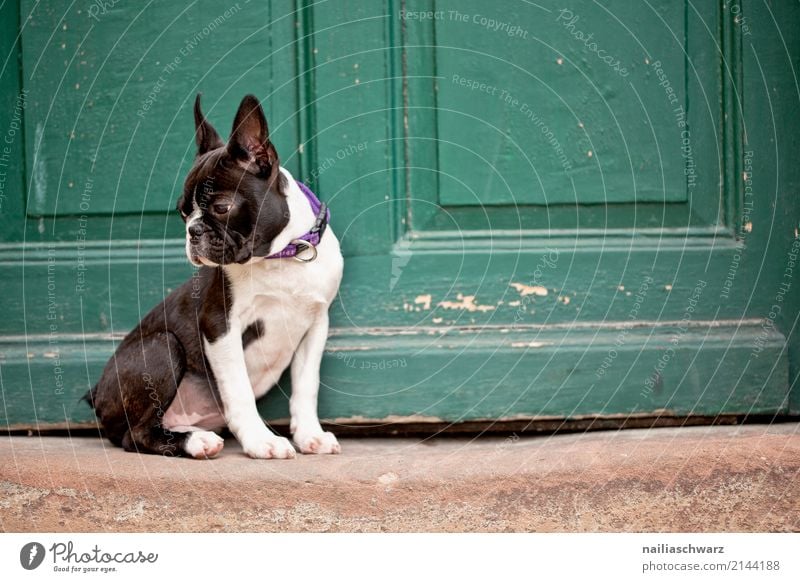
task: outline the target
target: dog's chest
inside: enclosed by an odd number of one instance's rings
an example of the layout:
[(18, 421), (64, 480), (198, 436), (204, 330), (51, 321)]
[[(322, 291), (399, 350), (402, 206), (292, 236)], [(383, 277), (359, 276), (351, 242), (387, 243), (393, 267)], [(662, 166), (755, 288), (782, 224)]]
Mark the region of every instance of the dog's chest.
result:
[(278, 381), (281, 373), (289, 364), (300, 343), (319, 315), (327, 310), (336, 292), (342, 271), (336, 271), (336, 265), (326, 265), (323, 254), (323, 261), (306, 264), (284, 261), (267, 261), (255, 265), (231, 278), (232, 294), (234, 298), (231, 314), (240, 330), (250, 329), (254, 331), (245, 347), (245, 359), (247, 371), (257, 399)]
[(230, 278), (233, 301), (230, 317), (243, 329), (259, 321), (266, 329), (291, 335), (298, 333), (302, 336), (321, 309), (327, 309), (335, 294), (338, 281), (334, 282), (324, 270), (316, 269), (316, 265), (291, 264), (275, 261), (264, 261)]
[(277, 382), (282, 371), (287, 368), (299, 344), (314, 321), (314, 305), (305, 301), (295, 301), (267, 296), (256, 296), (246, 319), (252, 325), (257, 325), (261, 335), (247, 344), (244, 351), (245, 362), (255, 397), (260, 398)]

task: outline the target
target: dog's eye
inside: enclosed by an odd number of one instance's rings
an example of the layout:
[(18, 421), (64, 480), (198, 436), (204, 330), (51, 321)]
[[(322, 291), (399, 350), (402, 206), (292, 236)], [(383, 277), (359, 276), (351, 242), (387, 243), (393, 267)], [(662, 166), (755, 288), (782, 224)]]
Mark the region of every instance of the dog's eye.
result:
[(217, 214), (223, 215), (229, 212), (233, 204), (227, 203), (219, 203), (212, 206), (214, 212)]

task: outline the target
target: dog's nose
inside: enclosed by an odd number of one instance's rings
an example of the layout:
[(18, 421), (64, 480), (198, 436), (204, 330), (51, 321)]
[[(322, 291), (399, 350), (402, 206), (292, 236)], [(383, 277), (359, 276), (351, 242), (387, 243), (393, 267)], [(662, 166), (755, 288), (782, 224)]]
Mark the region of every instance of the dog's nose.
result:
[(188, 231), (191, 237), (196, 238), (200, 237), (203, 233), (204, 229), (203, 225), (199, 223), (194, 223), (188, 227)]

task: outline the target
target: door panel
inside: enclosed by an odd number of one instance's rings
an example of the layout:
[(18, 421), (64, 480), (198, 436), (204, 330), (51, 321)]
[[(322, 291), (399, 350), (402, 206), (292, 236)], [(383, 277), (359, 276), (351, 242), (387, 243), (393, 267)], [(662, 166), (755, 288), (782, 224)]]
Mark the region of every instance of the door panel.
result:
[[(720, 27), (718, 7), (708, 4), (688, 18), (680, 5), (671, 3), (657, 9), (644, 5), (633, 12), (586, 3), (564, 16), (557, 4), (528, 6), (512, 17), (488, 14), (486, 8), (464, 12), (445, 3), (409, 3), (420, 12), (430, 9), (442, 17), (406, 23), (410, 113), (417, 122), (411, 144), (437, 144), (436, 150), (420, 155), (419, 183), (410, 204), (418, 236), (441, 238), (441, 231), (459, 231), (465, 237), (472, 230), (495, 233), (510, 229), (535, 237), (580, 232), (585, 235), (650, 234), (681, 237), (700, 232), (712, 236), (735, 229), (735, 192), (720, 179), (734, 168), (723, 153), (722, 119), (718, 99), (723, 90), (720, 68), (719, 40), (707, 33), (709, 25)], [(607, 57), (623, 42), (625, 77), (601, 60), (584, 39), (596, 33), (609, 43), (593, 38)], [(513, 22), (529, 39), (493, 32), (494, 28)], [(636, 36), (614, 33), (618, 26), (648, 31), (646, 45)], [(512, 86), (536, 95), (509, 98)], [(442, 46), (441, 29), (454, 37)]]
[[(223, 136), (227, 134), (237, 104), (232, 96), (271, 87), (265, 103), (269, 116), (282, 120), (270, 127), (276, 142), (291, 153), (296, 146), (296, 96), (292, 73), (273, 86), (273, 61), (294, 59), (294, 45), (269, 25), (281, 16), (274, 14), (269, 3), (223, 5), (207, 0), (188, 4), (157, 2), (142, 6), (119, 4), (105, 12), (92, 5), (92, 17), (78, 4), (68, 10), (24, 0), (22, 10), (29, 15), (22, 39), (22, 66), (30, 96), (27, 106), (28, 119), (35, 120), (26, 134), (27, 173), (30, 178), (29, 216), (94, 216), (155, 214), (162, 217), (172, 209), (195, 152), (192, 109), (196, 92), (205, 93), (204, 110)], [(297, 170), (296, 155), (286, 166)]]
[[(685, 116), (687, 65), (685, 58), (685, 5), (674, 1), (654, 10), (649, 5), (612, 2), (605, 5), (584, 3), (569, 11), (557, 3), (493, 5), (475, 0), (468, 2), (436, 2), (434, 23), (439, 171), (439, 201), (444, 205), (602, 204), (632, 202), (686, 202), (685, 159), (680, 148), (681, 130), (675, 117)], [(645, 40), (630, 32), (630, 28), (648, 31)]]

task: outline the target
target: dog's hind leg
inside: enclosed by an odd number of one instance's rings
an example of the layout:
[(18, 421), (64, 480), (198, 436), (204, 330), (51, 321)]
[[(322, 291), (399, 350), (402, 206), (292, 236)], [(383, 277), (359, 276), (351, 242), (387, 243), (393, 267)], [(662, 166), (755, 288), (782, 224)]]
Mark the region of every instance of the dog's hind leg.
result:
[(116, 360), (124, 359), (124, 364), (117, 367), (120, 371), (115, 374), (127, 430), (121, 440), (121, 445), (126, 451), (174, 456), (185, 454), (185, 446), (190, 434), (170, 430), (163, 427), (162, 420), (176, 393), (185, 372), (185, 353), (178, 339), (170, 332), (160, 332), (136, 339), (115, 355)]

